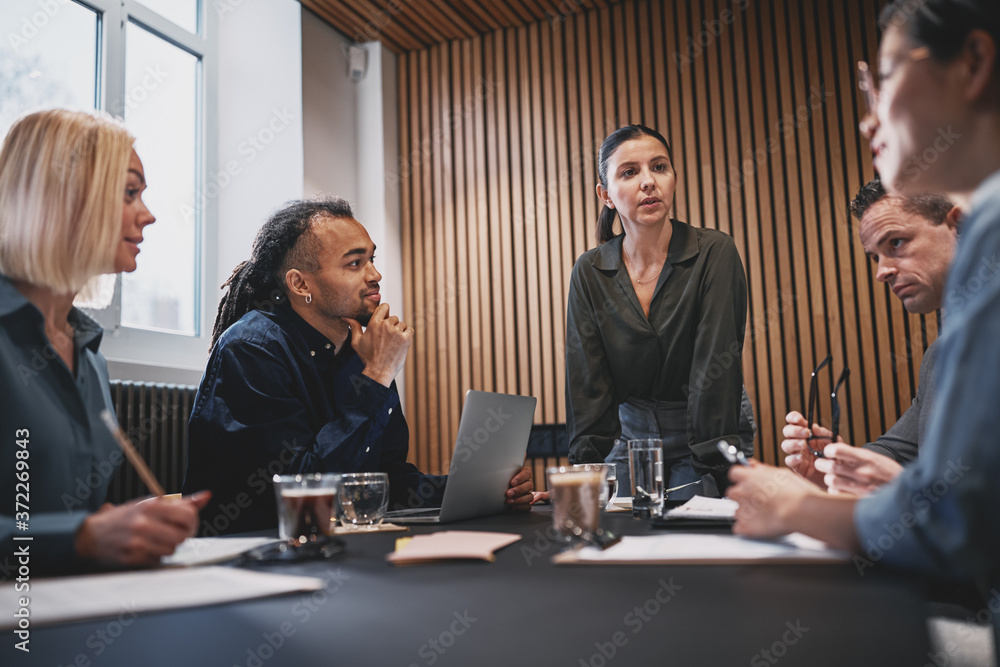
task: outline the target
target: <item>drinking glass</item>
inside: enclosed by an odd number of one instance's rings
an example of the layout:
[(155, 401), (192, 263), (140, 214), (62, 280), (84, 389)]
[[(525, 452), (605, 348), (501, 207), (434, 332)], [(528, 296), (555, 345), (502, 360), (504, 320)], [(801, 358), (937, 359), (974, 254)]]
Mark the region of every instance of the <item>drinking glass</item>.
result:
[(279, 524), (279, 536), (293, 546), (300, 546), (332, 535), (337, 517), (337, 489), (340, 476), (336, 474), (325, 473), (293, 475), (274, 475), (273, 480), (277, 500)]
[(580, 544), (592, 543), (600, 528), (600, 515), (602, 490), (606, 492), (607, 467), (598, 465), (579, 465), (571, 467), (553, 467), (546, 470), (550, 498), (553, 508), (553, 525), (560, 537), (566, 542)]
[(626, 442), (628, 446), (633, 500), (633, 516), (645, 518), (662, 514), (664, 497), (663, 460), (662, 440), (658, 439), (631, 439)]
[(387, 474), (382, 472), (370, 472), (366, 473), (342, 473), (338, 491), (339, 510), (341, 523), (346, 527), (354, 527), (371, 530), (381, 524), (384, 519), (389, 499), (389, 483)]

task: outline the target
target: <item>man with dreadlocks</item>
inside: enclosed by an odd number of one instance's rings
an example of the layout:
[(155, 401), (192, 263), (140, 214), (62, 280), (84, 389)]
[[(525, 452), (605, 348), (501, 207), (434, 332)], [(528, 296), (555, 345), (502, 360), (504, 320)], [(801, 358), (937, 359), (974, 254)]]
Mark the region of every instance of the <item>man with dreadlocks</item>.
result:
[[(336, 198), (291, 202), (271, 216), (255, 238), (251, 259), (239, 265), (225, 285), (213, 332), (213, 348), (189, 424), (189, 458), (184, 488), (212, 489), (212, 501), (202, 512), (201, 533), (210, 535), (270, 528), (277, 524), (271, 477), (277, 473), (384, 471), (390, 476), (390, 503), (395, 507), (439, 506), (446, 477), (423, 474), (406, 460), (409, 438), (394, 379), (403, 366), (414, 331), (380, 303), (379, 274), (374, 265), (375, 246), (346, 201)], [(506, 504), (519, 509), (529, 509), (533, 485), (531, 471), (525, 467), (514, 476), (506, 493)]]

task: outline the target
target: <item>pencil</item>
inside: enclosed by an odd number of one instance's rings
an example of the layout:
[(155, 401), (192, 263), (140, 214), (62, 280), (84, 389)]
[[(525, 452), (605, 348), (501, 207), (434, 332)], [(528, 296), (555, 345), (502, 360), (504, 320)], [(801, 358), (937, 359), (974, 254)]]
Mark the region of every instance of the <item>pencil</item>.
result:
[(101, 414), (101, 418), (120, 446), (131, 464), (135, 469), (146, 486), (156, 496), (163, 496), (165, 492), (141, 456), (135, 449), (132, 443), (122, 429), (112, 413), (108, 410), (103, 410)]

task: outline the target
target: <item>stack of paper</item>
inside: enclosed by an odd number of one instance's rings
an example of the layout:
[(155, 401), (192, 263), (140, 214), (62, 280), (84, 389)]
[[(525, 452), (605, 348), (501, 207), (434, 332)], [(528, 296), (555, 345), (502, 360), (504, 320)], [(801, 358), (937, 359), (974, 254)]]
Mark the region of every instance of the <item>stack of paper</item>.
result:
[(223, 538), (190, 538), (181, 543), (176, 549), (174, 554), (165, 557), (160, 561), (164, 565), (170, 567), (177, 567), (214, 564), (232, 560), (248, 550), (277, 541), (272, 538), (261, 537), (251, 538), (225, 537)]
[(711, 498), (700, 496), (694, 496), (681, 506), (667, 511), (663, 516), (669, 519), (689, 519), (731, 521), (735, 521), (735, 513), (738, 505), (736, 501), (723, 498)]
[(411, 538), (402, 538), (397, 541), (396, 551), (387, 555), (387, 560), (396, 564), (408, 564), (457, 559), (475, 559), (493, 562), (495, 551), (521, 539), (520, 535), (503, 533), (468, 531), (444, 531), (426, 535), (418, 535)]
[[(224, 567), (182, 568), (41, 579), (32, 579), (29, 593), (15, 593), (13, 582), (0, 587), (0, 609), (14, 609), (17, 596), (30, 596), (31, 626), (129, 614), (136, 615), (146, 612), (208, 605), (304, 591), (314, 591), (324, 588), (324, 580), (319, 578), (274, 574)], [(0, 629), (13, 628), (17, 620), (12, 614), (0, 615)]]
[(681, 533), (623, 538), (619, 543), (605, 550), (585, 549), (557, 554), (552, 561), (561, 564), (678, 564), (805, 563), (846, 562), (850, 559), (849, 553), (832, 549), (822, 542), (801, 534), (795, 533), (776, 540), (760, 540), (728, 535)]

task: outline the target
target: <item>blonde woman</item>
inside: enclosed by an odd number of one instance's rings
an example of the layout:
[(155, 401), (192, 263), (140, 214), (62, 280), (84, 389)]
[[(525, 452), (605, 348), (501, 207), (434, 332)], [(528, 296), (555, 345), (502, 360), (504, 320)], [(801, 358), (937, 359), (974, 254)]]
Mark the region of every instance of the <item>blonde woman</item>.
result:
[[(0, 521), (0, 559), (9, 561), (16, 545), (29, 544), (32, 571), (81, 569), (96, 566), (141, 566), (155, 563), (196, 530), (198, 510), (208, 497), (196, 496), (179, 502), (157, 501), (114, 506), (102, 504), (110, 478), (123, 457), (98, 415), (111, 407), (107, 366), (98, 349), (103, 330), (73, 304), (78, 295), (92, 293), (100, 274), (135, 270), (144, 228), (156, 220), (141, 200), (146, 185), (143, 166), (132, 146), (133, 138), (121, 124), (105, 116), (57, 109), (25, 115), (12, 126), (0, 150), (0, 396), (0, 496), (5, 500)], [(32, 536), (32, 542), (13, 542), (11, 534)]]

